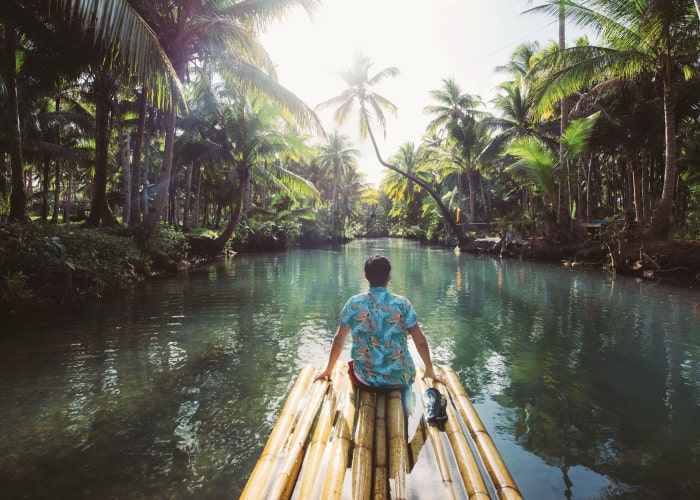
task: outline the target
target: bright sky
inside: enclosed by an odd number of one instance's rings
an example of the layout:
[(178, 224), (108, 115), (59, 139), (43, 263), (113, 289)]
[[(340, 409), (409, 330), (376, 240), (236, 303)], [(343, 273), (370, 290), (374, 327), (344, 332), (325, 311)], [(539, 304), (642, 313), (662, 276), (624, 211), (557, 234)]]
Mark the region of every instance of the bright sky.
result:
[[(543, 45), (558, 38), (558, 20), (537, 14), (522, 14), (525, 10), (542, 2), (523, 0), (322, 0), (322, 5), (311, 17), (302, 9), (270, 29), (262, 38), (262, 43), (277, 66), (279, 82), (312, 107), (340, 94), (346, 87), (338, 73), (351, 67), (353, 55), (357, 50), (374, 61), (370, 76), (390, 66), (396, 66), (401, 72), (399, 76), (386, 80), (374, 89), (398, 107), (397, 118), (387, 116), (387, 135), (385, 141), (376, 125), (374, 129), (383, 158), (387, 159), (397, 152), (401, 144), (411, 140), (418, 146), (431, 118), (423, 112), (423, 107), (434, 104), (428, 92), (442, 87), (441, 79), (453, 77), (463, 91), (489, 101), (495, 96), (494, 87), (507, 77), (494, 71), (495, 67), (506, 64), (515, 48), (522, 43), (537, 40)], [(367, 174), (369, 181), (376, 185), (386, 170), (377, 160), (369, 141), (360, 141), (357, 131), (357, 119), (352, 116), (341, 130), (361, 153), (358, 163), (359, 170)], [(319, 114), (327, 134), (339, 128), (332, 119), (332, 110)], [(567, 45), (571, 45), (580, 32), (567, 28)]]

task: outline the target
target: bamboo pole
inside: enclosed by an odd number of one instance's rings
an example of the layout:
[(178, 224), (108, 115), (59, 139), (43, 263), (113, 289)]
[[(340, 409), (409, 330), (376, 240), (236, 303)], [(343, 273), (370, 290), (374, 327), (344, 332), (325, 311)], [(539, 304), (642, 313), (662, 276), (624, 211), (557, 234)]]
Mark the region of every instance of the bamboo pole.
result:
[(387, 444), (387, 430), (386, 407), (386, 394), (378, 394), (376, 399), (375, 406), (374, 465), (374, 475), (373, 496), (375, 500), (385, 500), (389, 498), (388, 485)]
[(298, 410), (314, 374), (315, 370), (312, 366), (308, 365), (301, 370), (267, 442), (265, 447), (249, 478), (240, 498), (254, 500), (262, 497), (268, 490), (272, 479), (271, 472), (279, 454), (287, 440), (291, 429), (294, 424)]
[(444, 367), (444, 374), (456, 406), (459, 412), (468, 428), (498, 495), (501, 500), (520, 500), (522, 496), (495, 445), (470, 401), (455, 372), (450, 367)]
[(408, 461), (407, 438), (406, 426), (404, 413), (401, 390), (393, 390), (388, 393), (387, 398), (387, 409), (389, 465), (389, 479), (394, 479), (394, 494), (396, 498), (401, 499), (406, 498), (406, 474), (408, 470)]
[[(339, 412), (334, 431), (333, 441), (331, 445), (328, 469), (324, 485), (322, 498), (327, 499), (333, 498), (338, 499), (342, 496), (343, 483), (347, 466), (349, 451), (352, 441), (352, 435), (355, 417), (355, 398), (356, 390), (352, 383), (348, 382), (344, 384), (345, 389), (339, 404)], [(347, 373), (343, 375), (347, 379)]]
[(364, 390), (359, 390), (359, 405), (355, 433), (352, 469), (352, 481), (353, 499), (369, 499), (371, 494), (372, 480), (372, 463), (374, 428), (375, 398), (375, 393)]
[(337, 403), (344, 389), (343, 385), (350, 382), (347, 377), (343, 378), (339, 366), (346, 366), (338, 362), (331, 377), (332, 382), (329, 390), (326, 395), (317, 424), (307, 451), (304, 466), (299, 479), (299, 499), (312, 498), (316, 483), (317, 476), (322, 466), (323, 455), (326, 449), (337, 407)]
[(314, 382), (310, 394), (305, 403), (290, 442), (284, 461), (271, 490), (266, 498), (273, 499), (286, 499), (290, 498), (295, 486), (300, 467), (304, 458), (304, 453), (311, 428), (330, 383), (326, 380), (319, 380)]
[[(436, 384), (437, 388), (447, 399), (447, 420), (445, 423), (445, 430), (458, 466), (459, 472), (466, 490), (467, 495), (470, 500), (490, 500), (490, 495), (483, 479), (477, 462), (470, 447), (461, 425), (460, 421), (447, 390), (443, 384)], [(429, 383), (426, 385), (433, 385)]]
[[(447, 457), (442, 441), (439, 428), (433, 424), (426, 424), (426, 430), (435, 455), (446, 498), (456, 499), (458, 496), (455, 491), (455, 485), (452, 480)], [(427, 390), (427, 385), (423, 377), (424, 370), (419, 369), (416, 378), (416, 384), (421, 395)]]

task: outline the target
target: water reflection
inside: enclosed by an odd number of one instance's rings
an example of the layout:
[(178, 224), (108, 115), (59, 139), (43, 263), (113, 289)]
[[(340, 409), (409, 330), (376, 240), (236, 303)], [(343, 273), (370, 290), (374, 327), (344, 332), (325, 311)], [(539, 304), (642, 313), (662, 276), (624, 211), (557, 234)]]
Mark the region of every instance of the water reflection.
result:
[(526, 498), (691, 498), (700, 495), (700, 318), (698, 293), (532, 263), (481, 259), (398, 240), (359, 241), (335, 251), (295, 251), (284, 254), (239, 256), (170, 280), (153, 281), (122, 297), (109, 300), (74, 318), (5, 327), (0, 344), (0, 466), (7, 498), (68, 497), (216, 498), (238, 496), (279, 413), (295, 374), (304, 364), (323, 364), (341, 309), (346, 298), (366, 287), (361, 266), (368, 255), (378, 252), (389, 254), (393, 265), (392, 289), (408, 296), (415, 305), (437, 361), (454, 366)]

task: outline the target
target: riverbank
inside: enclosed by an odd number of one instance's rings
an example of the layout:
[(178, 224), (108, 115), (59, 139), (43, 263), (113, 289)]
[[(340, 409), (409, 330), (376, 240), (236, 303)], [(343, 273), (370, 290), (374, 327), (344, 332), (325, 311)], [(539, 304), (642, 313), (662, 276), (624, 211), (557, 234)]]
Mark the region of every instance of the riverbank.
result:
[[(83, 307), (119, 291), (135, 286), (144, 280), (176, 272), (210, 260), (190, 255), (187, 239), (182, 233), (171, 230), (160, 231), (148, 241), (138, 241), (133, 233), (98, 229), (78, 229), (35, 224), (31, 225), (0, 225), (0, 317), (48, 314), (57, 309)], [(576, 267), (580, 266), (595, 267), (619, 274), (691, 288), (700, 286), (700, 241), (674, 241), (640, 240), (625, 242), (618, 240), (553, 243), (543, 238), (522, 239), (515, 236), (506, 241), (495, 238), (471, 240), (461, 251), (498, 258), (511, 258)]]
[(640, 239), (632, 241), (612, 240), (603, 242), (586, 240), (567, 243), (551, 243), (542, 238), (524, 240), (515, 238), (506, 245), (500, 239), (476, 240), (460, 250), (471, 253), (551, 263), (574, 267), (596, 267), (621, 275), (663, 282), (684, 287), (700, 287), (700, 241), (675, 241)]

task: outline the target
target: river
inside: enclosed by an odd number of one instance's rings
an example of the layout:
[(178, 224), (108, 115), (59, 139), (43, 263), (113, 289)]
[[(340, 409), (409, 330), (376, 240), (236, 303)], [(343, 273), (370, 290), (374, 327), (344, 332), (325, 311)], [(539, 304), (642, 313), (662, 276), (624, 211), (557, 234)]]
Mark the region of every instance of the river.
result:
[(0, 474), (3, 498), (237, 498), (264, 445), (296, 374), (306, 364), (324, 364), (342, 305), (349, 296), (366, 289), (362, 267), (365, 259), (373, 253), (386, 253), (393, 265), (390, 289), (411, 298), (437, 363), (454, 367), (520, 489), (527, 499), (656, 498), (700, 498), (700, 291), (536, 263), (476, 257), (401, 240), (358, 240), (335, 250), (292, 250), (285, 253), (240, 255), (171, 277), (153, 280), (78, 313), (3, 325), (0, 337)]

